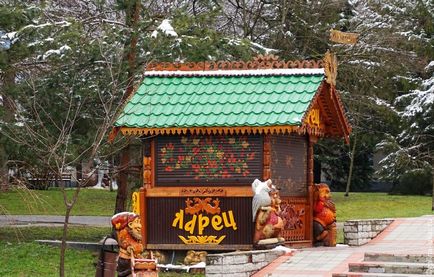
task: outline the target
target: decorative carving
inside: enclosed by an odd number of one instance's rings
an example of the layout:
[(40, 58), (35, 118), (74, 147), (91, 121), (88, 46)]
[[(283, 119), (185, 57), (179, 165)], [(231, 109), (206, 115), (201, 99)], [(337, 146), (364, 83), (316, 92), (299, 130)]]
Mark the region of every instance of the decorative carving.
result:
[(284, 239), (279, 236), (284, 227), (285, 223), (280, 216), (281, 209), (280, 208), (281, 201), (278, 190), (273, 186), (270, 179), (265, 182), (260, 182), (257, 178), (252, 184), (252, 189), (255, 193), (252, 204), (253, 220), (255, 223), (255, 228), (253, 241), (256, 248), (268, 248), (284, 242)]
[(150, 257), (144, 257), (144, 248), (142, 243), (140, 218), (137, 214), (128, 212), (123, 212), (117, 214), (112, 217), (111, 222), (116, 231), (119, 248), (118, 266), (117, 270), (120, 277), (127, 276), (143, 271), (152, 271), (156, 272), (157, 268), (156, 265), (157, 261), (153, 259), (151, 251), (150, 253)]
[(305, 213), (305, 212), (304, 208), (297, 209), (295, 205), (293, 204), (286, 203), (282, 203), (281, 206), (281, 210), (280, 214), (282, 218), (285, 222), (284, 229), (287, 230), (291, 230), (302, 229), (303, 227), (303, 220)]
[(330, 52), (331, 51), (327, 51), (324, 57), (324, 69), (326, 77), (326, 82), (334, 87), (336, 86), (337, 68), (337, 59), (335, 54)]
[[(219, 214), (220, 212), (220, 208), (219, 206), (220, 202), (218, 198), (217, 198), (213, 200), (209, 197), (204, 199), (197, 198), (193, 198), (192, 202), (189, 197), (185, 202), (186, 204), (185, 212), (192, 215), (196, 214), (200, 212), (204, 212), (204, 211), (210, 214)], [(214, 205), (213, 207), (210, 203), (211, 201)], [(192, 207), (193, 202), (194, 200), (194, 202), (195, 203)]]
[(323, 60), (306, 60), (286, 61), (278, 60), (278, 57), (273, 55), (259, 55), (251, 61), (235, 61), (231, 62), (227, 61), (216, 61), (204, 62), (172, 63), (167, 62), (155, 63), (150, 63), (146, 68), (147, 71), (198, 71), (221, 70), (239, 70), (262, 69), (279, 69), (302, 68), (323, 68)]
[(140, 193), (138, 192), (133, 192), (132, 197), (132, 210), (134, 214), (140, 215), (140, 199), (139, 201)]
[(151, 186), (152, 178), (151, 165), (152, 159), (153, 158), (144, 156), (143, 159), (143, 175), (144, 185), (146, 188), (150, 188)]
[(187, 238), (183, 237), (185, 236), (178, 235), (179, 238), (186, 244), (219, 244), (223, 241), (226, 236), (227, 235), (223, 235), (219, 237), (215, 236), (187, 236)]
[(314, 108), (312, 109), (311, 109), (307, 117), (307, 124), (308, 124), (312, 127), (320, 127), (321, 122), (320, 117), (320, 111), (318, 108)]
[(271, 170), (270, 166), (271, 162), (271, 139), (269, 135), (265, 135), (264, 137), (263, 148), (263, 179), (267, 180), (268, 179), (271, 177)]
[(226, 189), (221, 188), (217, 188), (208, 187), (204, 188), (181, 188), (179, 193), (181, 197), (182, 196), (184, 195), (193, 196), (195, 195), (200, 196), (226, 196), (227, 192)]
[(336, 209), (334, 204), (331, 199), (331, 195), (330, 190), (327, 184), (322, 183), (315, 185), (314, 196), (314, 202), (313, 225), (315, 246), (336, 246)]
[(187, 265), (194, 265), (204, 261), (205, 264), (206, 260), (207, 252), (205, 251), (200, 251), (188, 250), (186, 256), (184, 259), (184, 264)]

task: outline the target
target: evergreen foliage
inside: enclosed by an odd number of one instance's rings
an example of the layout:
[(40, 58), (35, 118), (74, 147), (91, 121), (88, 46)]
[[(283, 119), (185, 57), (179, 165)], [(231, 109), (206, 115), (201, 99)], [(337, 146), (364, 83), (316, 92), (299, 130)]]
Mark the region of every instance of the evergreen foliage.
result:
[[(1, 135), (0, 157), (3, 169), (14, 160), (36, 167), (40, 161), (36, 157), (42, 155), (47, 141), (32, 138), (25, 126), (32, 126), (34, 130), (45, 130), (44, 138), (53, 143), (62, 125), (72, 128), (71, 137), (64, 141), (59, 150), (68, 148), (68, 164), (83, 158), (104, 118), (112, 117), (129, 83), (129, 68), (134, 68), (133, 77), (135, 84), (141, 80), (144, 67), (151, 61), (247, 60), (259, 53), (273, 53), (284, 59), (320, 59), (329, 48), (337, 54), (339, 62), (338, 83), (353, 129), (350, 146), (339, 142), (321, 141), (315, 150), (326, 175), (336, 187), (342, 189), (347, 181), (350, 159), (354, 155), (353, 189), (369, 189), (368, 183), (380, 177), (398, 185), (411, 173), (432, 169), (433, 103), (434, 9), (432, 1), (422, 0), (395, 1), (339, 0), (306, 1), (270, 0), (229, 1), (211, 0), (179, 1), (141, 1), (138, 25), (134, 25), (134, 7), (138, 0), (96, 1), (67, 0), (33, 2), (1, 1), (0, 12)], [(333, 44), (327, 37), (331, 28), (361, 34), (356, 45)], [(136, 57), (134, 67), (129, 67), (128, 60), (133, 38), (137, 38)], [(77, 111), (77, 117), (73, 125), (65, 121), (69, 111)], [(380, 153), (385, 157), (379, 165), (373, 162), (373, 153)], [(20, 134), (27, 144), (14, 143), (12, 134)], [(355, 154), (350, 153), (356, 140)]]

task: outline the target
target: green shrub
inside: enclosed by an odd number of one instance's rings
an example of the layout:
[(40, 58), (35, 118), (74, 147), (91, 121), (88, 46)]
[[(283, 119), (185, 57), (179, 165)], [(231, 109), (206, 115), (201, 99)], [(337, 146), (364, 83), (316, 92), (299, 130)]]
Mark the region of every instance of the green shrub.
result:
[(392, 191), (392, 193), (403, 194), (407, 194), (424, 195), (432, 193), (432, 187), (433, 178), (432, 174), (431, 169), (426, 168), (424, 169), (417, 169), (409, 171), (401, 176), (398, 183)]

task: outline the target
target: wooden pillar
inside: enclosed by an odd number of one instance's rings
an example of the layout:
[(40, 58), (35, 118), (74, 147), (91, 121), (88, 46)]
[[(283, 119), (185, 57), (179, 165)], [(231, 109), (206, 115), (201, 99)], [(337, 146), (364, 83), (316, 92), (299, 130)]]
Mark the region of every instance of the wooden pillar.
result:
[(145, 250), (147, 246), (147, 212), (146, 193), (146, 188), (142, 187), (139, 192), (139, 201), (141, 210), (140, 213), (140, 218), (142, 227), (141, 232), (142, 238), (142, 242)]
[(145, 188), (149, 188), (153, 187), (152, 182), (152, 170), (153, 172), (152, 163), (153, 158), (152, 155), (152, 143), (149, 139), (145, 139), (147, 140), (144, 140), (144, 145), (143, 166), (143, 187)]
[(313, 242), (313, 204), (314, 182), (314, 154), (313, 147), (317, 140), (316, 136), (308, 135), (307, 160), (307, 175), (308, 197), (308, 213), (306, 217), (306, 238)]
[(267, 135), (264, 135), (263, 150), (263, 179), (264, 181), (271, 178), (271, 170), (270, 166), (271, 162), (271, 137), (269, 134), (265, 134)]

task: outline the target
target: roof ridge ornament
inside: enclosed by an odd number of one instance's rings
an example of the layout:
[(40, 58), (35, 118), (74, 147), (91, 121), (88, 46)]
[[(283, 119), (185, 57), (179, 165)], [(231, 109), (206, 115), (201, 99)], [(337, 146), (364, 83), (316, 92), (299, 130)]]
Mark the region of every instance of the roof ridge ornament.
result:
[(146, 66), (146, 71), (205, 71), (228, 70), (242, 70), (265, 69), (318, 69), (324, 67), (324, 60), (298, 60), (290, 61), (279, 60), (279, 57), (272, 54), (268, 55), (259, 55), (255, 57), (250, 61), (215, 61), (195, 62), (179, 63), (161, 62), (151, 63)]
[(336, 86), (337, 70), (337, 64), (338, 66), (336, 55), (328, 50), (325, 55), (323, 60), (324, 62), (324, 69), (326, 77), (326, 82), (331, 85), (335, 87)]

